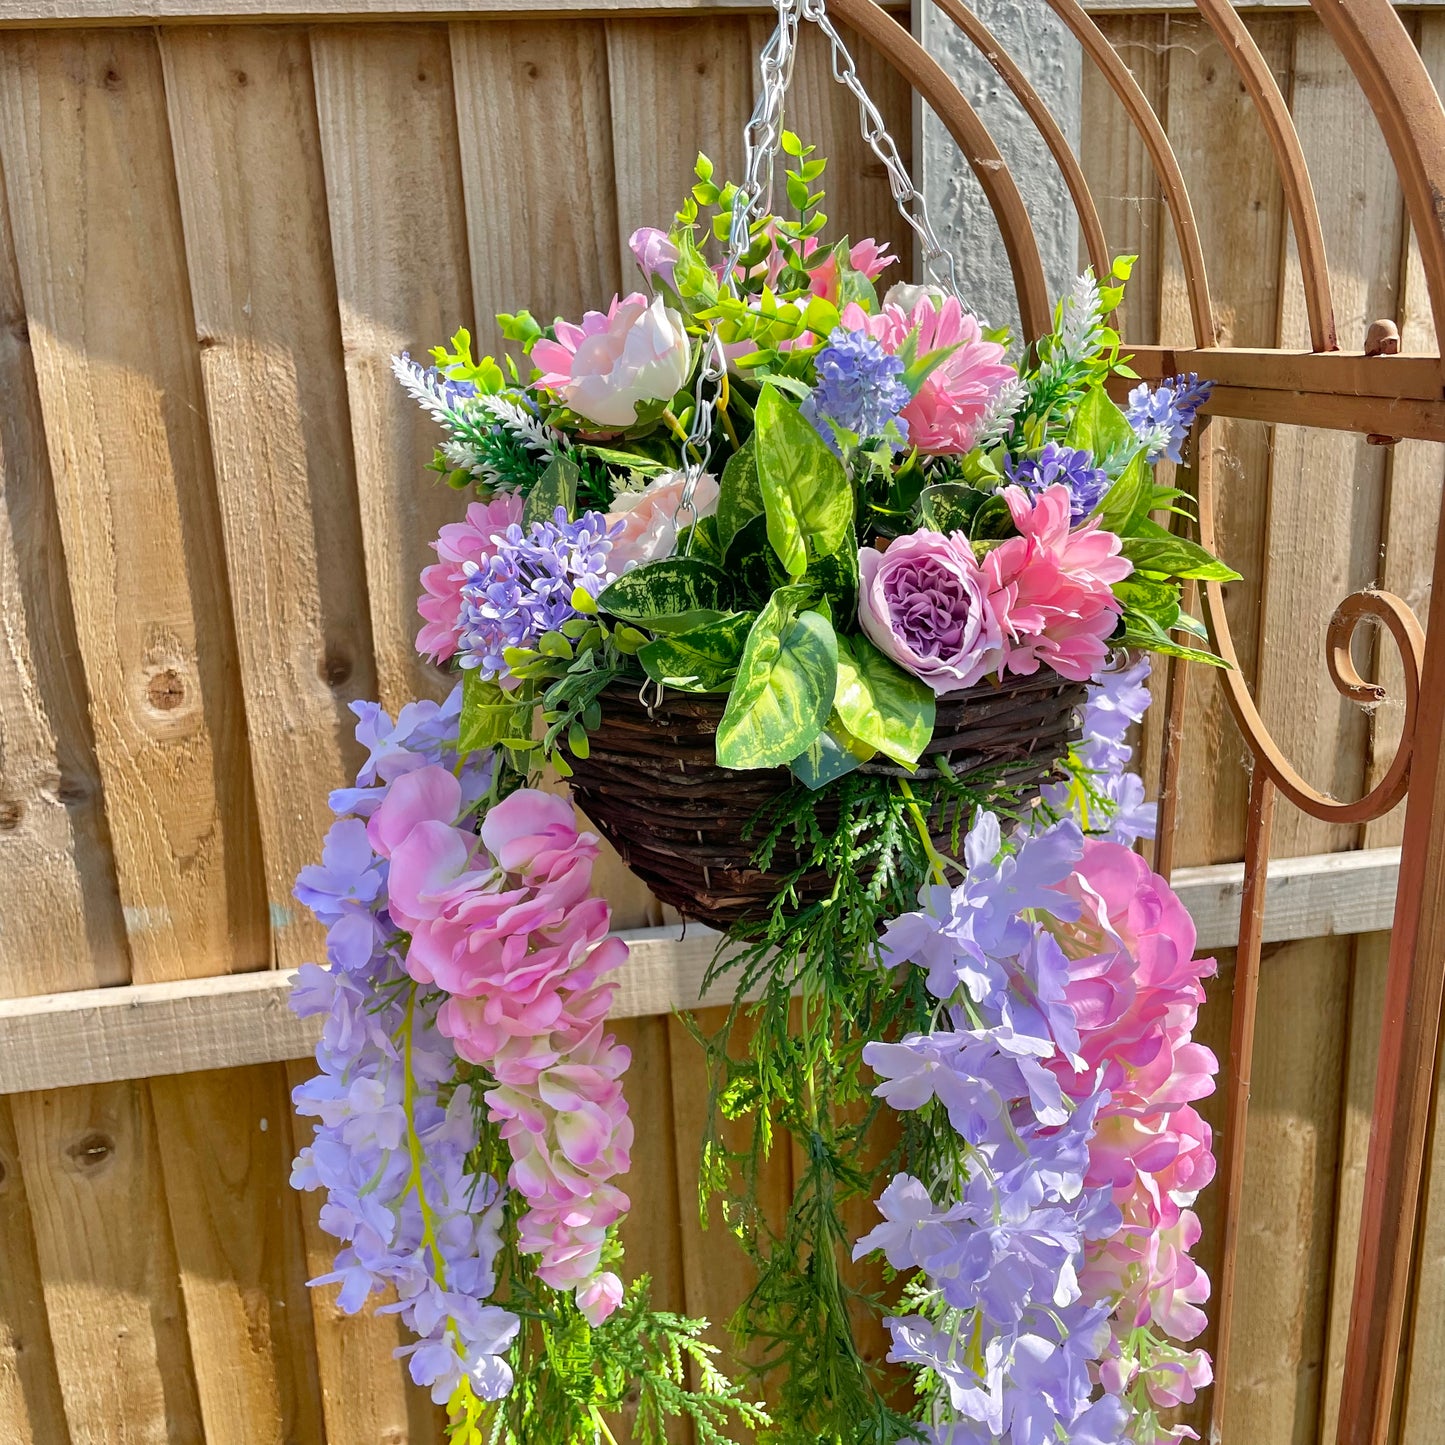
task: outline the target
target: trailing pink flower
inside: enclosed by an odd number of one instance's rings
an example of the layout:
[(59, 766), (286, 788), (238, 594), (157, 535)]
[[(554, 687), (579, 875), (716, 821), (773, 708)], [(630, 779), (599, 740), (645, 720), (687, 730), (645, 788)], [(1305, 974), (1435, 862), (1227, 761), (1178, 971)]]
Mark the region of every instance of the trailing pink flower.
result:
[(916, 299), (910, 312), (897, 305), (885, 304), (878, 314), (870, 316), (854, 303), (842, 309), (841, 324), (851, 330), (866, 330), (895, 355), (912, 334), (917, 336), (917, 355), (952, 347), (951, 352), (923, 381), (914, 397), (902, 412), (910, 442), (922, 452), (932, 454), (963, 454), (974, 447), (977, 429), (1003, 385), (1018, 374), (1005, 360), (1004, 346), (984, 339), (978, 319), (964, 312), (956, 297), (948, 297), (940, 303), (927, 293)]
[(1112, 585), (1132, 573), (1132, 563), (1120, 556), (1121, 539), (1100, 529), (1095, 518), (1070, 531), (1071, 496), (1066, 486), (1054, 485), (1033, 499), (1019, 486), (1006, 487), (1003, 494), (1020, 535), (998, 544), (983, 562), (994, 609), (1005, 634), (1007, 671), (1032, 675), (1042, 663), (1070, 680), (1086, 681), (1103, 667), (1109, 652), (1107, 641), (1123, 608), (1112, 592)]
[(555, 323), (556, 340), (540, 339), (532, 346), (531, 359), (543, 370), (535, 385), (552, 392), (579, 416), (606, 429), (624, 429), (636, 424), (638, 405), (668, 401), (686, 382), (691, 366), (691, 347), (680, 316), (659, 298), (651, 300), (637, 292), (624, 298), (614, 297), (606, 313), (588, 311), (580, 325), (560, 320)]
[(607, 1231), (628, 1209), (628, 1198), (610, 1181), (628, 1168), (633, 1134), (620, 1081), (631, 1054), (603, 1029), (613, 990), (600, 978), (627, 958), (626, 944), (606, 936), (611, 913), (605, 901), (589, 896), (598, 839), (578, 831), (570, 803), (533, 789), (519, 789), (485, 814), (479, 836), (465, 825), (463, 789), (449, 769), (430, 765), (400, 777), (366, 824), (370, 845), (389, 863), (390, 913), (395, 925), (411, 935), (404, 962), (411, 977), (446, 991), (436, 1025), (462, 1058), (486, 1068), (497, 1083), (484, 1097), (514, 1160), (507, 1182), (528, 1201), (519, 1228), (523, 1250), (539, 1255), (538, 1276), (554, 1288), (585, 1290), (588, 1315), (598, 1321), (615, 1306), (619, 1291), (600, 1272)]
[(501, 493), (488, 502), (472, 502), (462, 522), (444, 525), (432, 546), (440, 560), (422, 570), (420, 581), (424, 590), (417, 609), (424, 622), (415, 642), (418, 652), (438, 663), (449, 661), (457, 651), (462, 603), (462, 586), (468, 579), (466, 564), (480, 565), (497, 553), (497, 537), (505, 533), (508, 526), (521, 520), (525, 499), (516, 493)]

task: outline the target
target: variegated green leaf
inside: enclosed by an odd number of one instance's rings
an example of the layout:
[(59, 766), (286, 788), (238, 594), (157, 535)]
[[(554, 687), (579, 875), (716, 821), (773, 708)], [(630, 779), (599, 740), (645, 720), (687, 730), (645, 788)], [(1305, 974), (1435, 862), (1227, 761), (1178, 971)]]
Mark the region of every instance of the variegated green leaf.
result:
[(834, 707), (844, 727), (862, 743), (906, 766), (913, 767), (932, 737), (936, 718), (935, 694), (926, 684), (902, 670), (863, 636), (838, 638), (838, 673)]
[(525, 530), (534, 522), (553, 520), (557, 507), (561, 506), (570, 518), (575, 511), (579, 471), (575, 464), (564, 457), (558, 456), (548, 466), (534, 484), (526, 499), (522, 521)]
[(510, 693), (494, 682), (483, 681), (475, 668), (464, 673), (462, 708), (459, 726), (459, 750), (463, 753), (494, 746), (506, 740), (529, 732), (533, 701), (529, 685)]
[(735, 683), (717, 733), (717, 760), (721, 766), (742, 770), (786, 765), (805, 751), (823, 729), (832, 708), (837, 672), (838, 648), (832, 625), (815, 611), (793, 612), (800, 600), (794, 588), (777, 592), (758, 616), (748, 636)]
[(652, 632), (684, 630), (729, 611), (730, 589), (727, 572), (700, 558), (673, 557), (644, 565), (622, 575), (601, 592), (597, 600), (600, 608), (619, 620), (639, 624)]
[(713, 622), (653, 640), (639, 649), (637, 656), (649, 677), (663, 686), (690, 692), (727, 692), (737, 671), (747, 637), (757, 614), (742, 612), (723, 615)]
[(830, 450), (816, 429), (770, 385), (762, 390), (757, 404), (755, 441), (758, 473), (767, 521), (768, 538), (791, 578), (805, 573), (810, 549), (814, 556), (828, 556), (853, 537), (854, 500), (852, 486), (840, 460)]

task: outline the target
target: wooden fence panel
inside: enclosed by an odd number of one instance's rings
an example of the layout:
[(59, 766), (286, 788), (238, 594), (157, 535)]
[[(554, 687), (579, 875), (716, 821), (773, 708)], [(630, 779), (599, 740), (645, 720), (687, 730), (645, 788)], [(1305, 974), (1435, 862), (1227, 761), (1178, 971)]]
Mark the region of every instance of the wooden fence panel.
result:
[(304, 30), (240, 28), (172, 31), (162, 39), (171, 130), (235, 611), (277, 958), (288, 964), (318, 952), (322, 932), (295, 910), (290, 893), (297, 870), (314, 855), (325, 825), (327, 792), (350, 777), (356, 755), (348, 703), (376, 692), (366, 584), (309, 48)]
[[(422, 470), (435, 432), (388, 375), (393, 351), (420, 353), (462, 322), (493, 345), (495, 309), (574, 315), (638, 284), (626, 240), (636, 225), (668, 223), (701, 148), (732, 172), (766, 21), (757, 14), (621, 14), (585, 18), (12, 31), (0, 35), (0, 389), (0, 605), (0, 866), (22, 886), (0, 889), (0, 995), (231, 972), (315, 955), (319, 931), (297, 919), (290, 884), (328, 825), (325, 795), (355, 764), (349, 700), (378, 693), (390, 708), (446, 684), (411, 652), (415, 579), (436, 529), (464, 505)], [(332, 1289), (301, 1293), (334, 1247), (284, 1182), (296, 1140), (285, 1095), (307, 1065), (273, 1064), (0, 1099), (0, 1438), (51, 1445), (111, 1440), (433, 1445), (440, 1413), (406, 1381), (393, 1316), (339, 1317)], [(1235, 1425), (1243, 1440), (1326, 1441), (1336, 1408), (1378, 1025), (1381, 938), (1306, 938), (1272, 947), (1265, 960), (1248, 1170)], [(1391, 450), (1251, 422), (1214, 423), (1226, 547), (1247, 576), (1227, 600), (1243, 659), (1291, 751), (1317, 779), (1351, 791), (1389, 755), (1396, 718), (1362, 720), (1338, 706), (1314, 641), (1341, 595), (1382, 575), (1418, 607), (1432, 560), (1418, 518), (1438, 503), (1443, 451), (1419, 442)], [(1264, 345), (1301, 334), (1298, 275), (1274, 165), (1221, 47), (1193, 16), (1111, 16), (1105, 25), (1160, 111), (1191, 186), (1227, 342)], [(1278, 9), (1249, 22), (1301, 120), (1322, 200), (1346, 344), (1376, 315), (1400, 314), (1408, 348), (1434, 342), (1379, 136), (1313, 19)], [(694, 1178), (708, 1091), (697, 1048), (674, 1019), (623, 1019), (637, 1138), (624, 1245), (661, 1303), (726, 1319), (747, 1283), (726, 1230), (698, 1222)], [(1088, 79), (1082, 152), (1112, 247), (1142, 253), (1125, 312), (1133, 340), (1188, 339), (1177, 252), (1144, 151), (1096, 80)], [(911, 270), (911, 242), (818, 37), (806, 34), (788, 122), (826, 155), (834, 230), (889, 240)], [(1218, 864), (1241, 854), (1242, 749), (1209, 678), (1190, 678), (1181, 863)], [(1445, 1400), (1433, 1355), (1445, 1282), (1445, 1162), (1425, 1222), (1403, 1440), (1433, 1445)], [(1290, 819), (1282, 809), (1282, 854), (1394, 843), (1396, 822), (1334, 833)], [(658, 921), (657, 906), (612, 858), (599, 875), (620, 927)], [(910, 92), (862, 52), (862, 75), (908, 154)], [(1198, 1035), (1222, 1050), (1232, 981), (1226, 954)], [(764, 1188), (771, 1211), (787, 1206), (794, 1165), (781, 1149)], [(1431, 65), (1445, 64), (1445, 18), (1413, 19)]]

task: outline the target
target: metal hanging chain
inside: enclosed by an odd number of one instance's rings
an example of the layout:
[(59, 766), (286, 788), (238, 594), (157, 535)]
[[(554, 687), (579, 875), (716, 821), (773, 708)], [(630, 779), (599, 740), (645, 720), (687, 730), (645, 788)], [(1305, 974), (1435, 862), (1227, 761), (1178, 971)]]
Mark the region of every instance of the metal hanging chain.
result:
[[(785, 103), (792, 76), (800, 18), (817, 25), (830, 45), (832, 78), (851, 93), (858, 103), (862, 138), (884, 166), (897, 210), (919, 240), (926, 272), (933, 281), (962, 304), (954, 258), (940, 242), (928, 216), (925, 196), (917, 189), (878, 108), (865, 89), (852, 56), (827, 14), (826, 0), (775, 0), (778, 23), (759, 58), (760, 88), (757, 102), (744, 131), (745, 155), (744, 177), (734, 198), (722, 278), (729, 295), (740, 296), (737, 269), (750, 243), (752, 222), (772, 213), (773, 172), (781, 147)], [(716, 407), (727, 372), (727, 356), (715, 322), (707, 327), (695, 382), (693, 415), (684, 448), (685, 482), (674, 520), (679, 530), (698, 519), (695, 502), (696, 486), (710, 464)]]

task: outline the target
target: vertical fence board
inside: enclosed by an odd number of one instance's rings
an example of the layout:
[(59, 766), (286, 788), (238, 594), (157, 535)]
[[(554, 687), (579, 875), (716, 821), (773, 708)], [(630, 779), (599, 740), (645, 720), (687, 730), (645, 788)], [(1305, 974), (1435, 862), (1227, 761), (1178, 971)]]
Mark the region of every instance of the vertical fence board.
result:
[(299, 1210), (286, 1182), (290, 1163), (289, 1097), (280, 1065), (153, 1079), (150, 1086), (157, 1114), (168, 1122), (158, 1140), (188, 1317), (206, 1445), (318, 1445), (324, 1438), (314, 1348), (307, 1301)]
[[(1139, 256), (1121, 311), (1122, 331), (1133, 342), (1150, 345), (1160, 339), (1159, 302), (1163, 231), (1169, 224), (1160, 186), (1140, 137), (1094, 64), (1084, 58), (1081, 142), (1079, 153), (1111, 252)], [(1165, 39), (1167, 16), (1160, 15), (1110, 17), (1100, 23), (1105, 35), (1128, 66), (1157, 113), (1164, 114), (1164, 89), (1168, 66)]]
[[(1227, 52), (1201, 18), (1170, 17), (1168, 33), (1168, 132), (1192, 197), (1208, 264), (1220, 344), (1270, 347), (1276, 342), (1281, 258), (1286, 224), (1283, 194), (1271, 148)], [(1176, 862), (1182, 865), (1232, 861), (1243, 856), (1248, 787), (1244, 746), (1217, 678), (1206, 668), (1185, 669), (1187, 731), (1179, 781), (1179, 816), (1190, 821), (1179, 835)], [(1221, 551), (1245, 580), (1225, 587), (1226, 610), (1244, 676), (1254, 679), (1258, 652), (1259, 607), (1266, 567), (1264, 543), (1269, 471), (1269, 430), (1261, 423), (1216, 417), (1198, 441), (1210, 449), (1220, 503), (1215, 520)], [(1189, 335), (1188, 297), (1173, 229), (1166, 227), (1161, 285), (1161, 330), (1168, 335)], [(1252, 25), (1254, 36), (1271, 67), (1288, 82), (1294, 22), (1267, 18)], [(1156, 668), (1156, 714), (1149, 732), (1157, 738), (1162, 723), (1164, 666)]]
[(125, 982), (129, 963), (68, 587), (62, 546), (7, 209), (0, 203), (0, 414), (0, 697), (0, 873), (8, 885), (0, 890), (0, 995), (20, 995)]
[(297, 869), (314, 856), (327, 821), (326, 792), (350, 777), (353, 721), (345, 704), (375, 692), (366, 587), (309, 51), (304, 31), (239, 28), (172, 30), (162, 40), (172, 135), (235, 610), (241, 622), (241, 661), (261, 816), (277, 957), (285, 965), (318, 953), (321, 931), (296, 911), (289, 895)]
[(529, 308), (546, 324), (559, 314), (578, 319), (583, 309), (604, 309), (620, 280), (615, 187), (608, 115), (607, 48), (602, 22), (572, 18), (566, 22), (522, 21), (464, 23), (452, 26), (452, 48), (462, 166), (478, 333), (484, 347), (498, 344), (494, 313)]
[(380, 699), (392, 714), (414, 696), (445, 697), (451, 681), (416, 654), (418, 573), (434, 556), (429, 547), (442, 525), (460, 516), (465, 500), (425, 467), (441, 434), (436, 425), (401, 389), (390, 371), (390, 356), (407, 350), (419, 359), (461, 325), (473, 325), (450, 49), (442, 26), (386, 25), (319, 29), (312, 34), (317, 100), (366, 559)]
[(717, 178), (741, 178), (743, 123), (752, 109), (756, 80), (749, 22), (740, 16), (673, 20), (627, 19), (607, 21), (606, 34), (616, 195), (616, 219), (629, 290), (637, 275), (625, 244), (638, 226), (668, 227), (694, 181), (692, 165), (699, 150), (711, 157)]
[(4, 1268), (0, 1270), (0, 1432), (11, 1445), (69, 1445), (70, 1441), (55, 1363), (24, 1182), (9, 1102), (0, 1100), (0, 1246), (3, 1250)]
[(204, 1438), (198, 1411), (175, 1256), (166, 1218), (147, 1085), (139, 1081), (15, 1097), (12, 1106), (64, 1406), (72, 1440), (90, 1445), (193, 1445)]
[(175, 198), (167, 155), (166, 120), (153, 38), (143, 31), (8, 35), (0, 46), (0, 127), (15, 244), (24, 291), (107, 806), (136, 973), (152, 979), (264, 965), (268, 951), (248, 764)]

